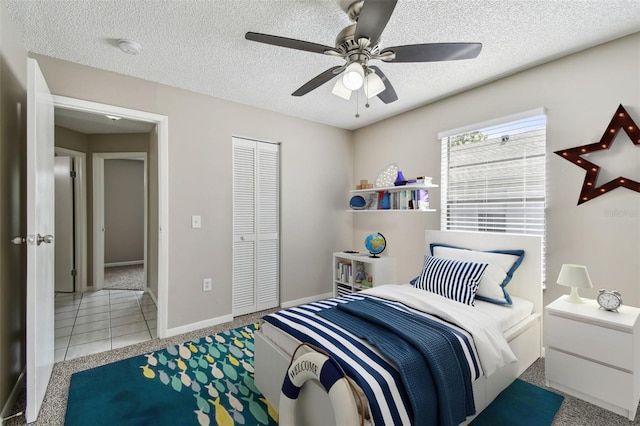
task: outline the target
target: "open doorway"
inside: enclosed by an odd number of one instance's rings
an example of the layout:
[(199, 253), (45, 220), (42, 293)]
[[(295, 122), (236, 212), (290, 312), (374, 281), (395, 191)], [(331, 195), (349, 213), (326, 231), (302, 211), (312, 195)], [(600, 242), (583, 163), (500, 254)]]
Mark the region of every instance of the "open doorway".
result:
[[(75, 170), (74, 189), (84, 188), (86, 198), (82, 201), (82, 191), (74, 191), (73, 250), (75, 283), (72, 292), (56, 294), (56, 361), (116, 348), (164, 335), (166, 331), (166, 290), (167, 281), (166, 258), (166, 241), (160, 231), (166, 220), (166, 185), (167, 117), (63, 97), (54, 97), (56, 109), (56, 147), (58, 156), (69, 156), (72, 167), (78, 167), (84, 171)], [(129, 241), (111, 251), (116, 257), (103, 257), (96, 265), (95, 240), (105, 236), (94, 234), (96, 223), (103, 223), (105, 202), (102, 189), (96, 194), (96, 170), (100, 181), (104, 186), (105, 162), (108, 176), (112, 159), (117, 170), (119, 165), (134, 171), (132, 176), (140, 177), (136, 184), (142, 208), (135, 214), (138, 225), (136, 243), (132, 244), (132, 230), (124, 230), (120, 234), (129, 235)], [(130, 266), (141, 267), (141, 284), (135, 289), (102, 289), (104, 281), (95, 279), (97, 269), (104, 279), (104, 265), (114, 267)], [(142, 249), (124, 254), (124, 248), (135, 246)], [(96, 155), (100, 158), (98, 170), (93, 166)], [(101, 199), (100, 211), (96, 211), (96, 197)], [(126, 217), (116, 218), (115, 223), (124, 224)], [(103, 255), (110, 252), (102, 247)], [(123, 174), (122, 167), (115, 174)]]
[(147, 181), (148, 167), (147, 162), (148, 152), (116, 152), (112, 153), (94, 152), (92, 156), (93, 198), (93, 283), (95, 289), (120, 290), (145, 290), (147, 285), (148, 223), (148, 198)]

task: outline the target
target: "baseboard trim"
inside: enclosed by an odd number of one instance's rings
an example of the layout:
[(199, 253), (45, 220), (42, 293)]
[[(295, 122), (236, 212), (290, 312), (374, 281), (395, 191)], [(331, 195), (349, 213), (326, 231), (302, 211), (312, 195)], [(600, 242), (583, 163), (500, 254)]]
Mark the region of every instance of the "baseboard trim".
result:
[(25, 371), (26, 370), (22, 370), (7, 400), (0, 413), (0, 425), (3, 424), (3, 420), (15, 414), (11, 412), (19, 395), (24, 389)]
[(129, 266), (138, 265), (142, 265), (144, 264), (144, 260), (137, 260), (133, 261), (127, 261), (119, 262), (105, 263), (104, 266), (106, 268), (110, 267)]
[(293, 307), (300, 305), (311, 303), (321, 300), (333, 297), (333, 291), (328, 293), (322, 294), (309, 297), (281, 303), (281, 308), (285, 309)]
[(222, 323), (229, 322), (233, 321), (233, 315), (230, 314), (210, 319), (193, 323), (178, 327), (172, 328), (167, 329), (167, 333), (165, 337), (170, 337), (185, 333), (217, 325)]

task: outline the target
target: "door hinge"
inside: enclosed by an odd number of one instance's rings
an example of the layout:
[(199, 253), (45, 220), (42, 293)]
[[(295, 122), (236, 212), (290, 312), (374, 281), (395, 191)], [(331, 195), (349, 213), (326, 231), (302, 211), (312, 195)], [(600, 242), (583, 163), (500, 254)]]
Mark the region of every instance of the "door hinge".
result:
[(70, 171), (70, 177), (72, 178), (76, 178), (77, 176), (77, 175), (76, 171)]
[(77, 277), (77, 271), (76, 269), (72, 269), (71, 272), (71, 276), (75, 277), (76, 275)]

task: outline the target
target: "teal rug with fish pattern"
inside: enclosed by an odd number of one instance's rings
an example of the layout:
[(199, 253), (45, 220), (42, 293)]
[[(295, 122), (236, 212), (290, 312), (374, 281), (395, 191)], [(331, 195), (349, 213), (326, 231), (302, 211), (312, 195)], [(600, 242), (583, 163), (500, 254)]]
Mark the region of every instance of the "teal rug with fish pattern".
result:
[(71, 378), (65, 421), (66, 426), (93, 425), (97, 426), (170, 425), (219, 426), (236, 425), (277, 425), (277, 413), (254, 385), (253, 333), (258, 327), (258, 323), (245, 326), (197, 339), (164, 349), (73, 374)]

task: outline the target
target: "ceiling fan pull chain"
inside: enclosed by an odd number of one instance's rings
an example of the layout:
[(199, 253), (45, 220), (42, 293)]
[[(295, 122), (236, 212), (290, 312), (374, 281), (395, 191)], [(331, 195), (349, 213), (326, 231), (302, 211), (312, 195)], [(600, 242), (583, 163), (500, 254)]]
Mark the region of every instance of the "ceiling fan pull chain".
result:
[[(366, 89), (366, 94), (370, 93), (369, 90), (369, 79), (366, 79), (365, 82), (367, 90)], [(368, 108), (370, 107), (368, 100), (368, 96), (365, 96), (366, 100), (365, 107)]]
[(360, 91), (356, 90), (356, 113), (355, 117), (358, 118), (360, 117), (359, 112), (359, 92)]

